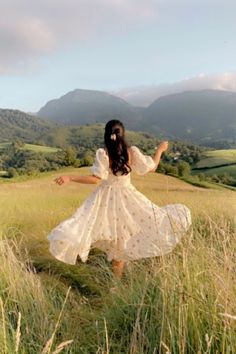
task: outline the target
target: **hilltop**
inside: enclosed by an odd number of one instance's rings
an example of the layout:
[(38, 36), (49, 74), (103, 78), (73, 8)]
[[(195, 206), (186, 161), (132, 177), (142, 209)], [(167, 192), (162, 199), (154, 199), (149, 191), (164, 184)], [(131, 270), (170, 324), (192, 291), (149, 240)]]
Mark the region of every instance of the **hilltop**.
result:
[(26, 142), (34, 142), (42, 138), (46, 134), (48, 134), (55, 125), (48, 121), (43, 119), (39, 119), (31, 114), (28, 114), (18, 110), (8, 109), (0, 109), (0, 142), (6, 142), (14, 140), (16, 138), (20, 139)]
[(110, 119), (118, 119), (123, 120), (128, 129), (148, 132), (159, 137), (171, 139), (179, 139), (207, 145), (222, 141), (236, 141), (236, 93), (227, 91), (213, 90), (188, 91), (164, 96), (159, 98), (147, 107), (135, 107), (120, 98), (105, 92), (78, 89), (68, 93), (57, 99), (52, 100), (39, 110), (38, 116), (49, 119), (50, 121), (66, 125), (80, 125), (89, 124), (97, 122), (105, 122)]
[(57, 99), (54, 99), (46, 103), (38, 112), (38, 116), (46, 118), (54, 122), (61, 123), (68, 125), (75, 125), (92, 124), (100, 122), (106, 123), (105, 122), (111, 119), (120, 119), (130, 128), (135, 126), (140, 117), (141, 109), (136, 108), (129, 104), (125, 100), (105, 92), (93, 90), (87, 90), (77, 89), (70, 92)]

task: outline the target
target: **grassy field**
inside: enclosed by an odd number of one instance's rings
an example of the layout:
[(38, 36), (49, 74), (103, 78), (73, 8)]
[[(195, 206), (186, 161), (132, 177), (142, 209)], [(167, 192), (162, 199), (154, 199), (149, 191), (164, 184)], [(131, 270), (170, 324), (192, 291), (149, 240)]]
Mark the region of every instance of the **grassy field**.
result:
[(196, 164), (196, 168), (209, 168), (223, 165), (232, 164), (236, 163), (236, 149), (230, 149), (226, 150), (219, 150), (209, 151), (205, 152), (203, 158)]
[[(57, 152), (57, 151), (61, 149), (52, 147), (40, 145), (29, 144), (25, 144), (22, 149), (24, 150), (28, 150), (36, 152), (49, 153)], [(10, 144), (11, 143), (0, 143), (0, 149), (7, 148)]]
[(226, 172), (229, 176), (230, 175), (235, 178), (236, 178), (236, 164), (234, 165), (211, 168), (209, 169), (205, 169), (198, 171), (200, 170), (193, 170), (192, 173), (193, 175), (201, 173), (203, 173), (207, 175), (224, 175)]
[[(56, 185), (52, 180), (61, 173), (44, 173), (40, 178), (18, 182), (0, 184), (0, 232), (1, 236), (0, 249), (1, 266), (0, 281), (0, 333), (1, 353), (74, 353), (154, 354), (161, 353), (235, 353), (236, 343), (236, 271), (235, 266), (236, 244), (236, 193), (228, 190), (214, 190), (195, 187), (175, 178), (153, 173), (146, 176), (133, 176), (133, 183), (138, 189), (159, 206), (172, 203), (184, 203), (191, 209), (193, 220), (193, 227), (172, 253), (163, 257), (146, 259), (128, 263), (125, 270), (124, 278), (120, 281), (113, 277), (110, 264), (100, 250), (92, 250), (87, 263), (78, 262), (75, 266), (65, 264), (53, 258), (48, 251), (47, 235), (52, 228), (65, 218), (70, 217), (86, 198), (97, 186), (72, 183), (62, 186)], [(88, 168), (68, 169), (62, 173), (75, 173), (88, 174)]]

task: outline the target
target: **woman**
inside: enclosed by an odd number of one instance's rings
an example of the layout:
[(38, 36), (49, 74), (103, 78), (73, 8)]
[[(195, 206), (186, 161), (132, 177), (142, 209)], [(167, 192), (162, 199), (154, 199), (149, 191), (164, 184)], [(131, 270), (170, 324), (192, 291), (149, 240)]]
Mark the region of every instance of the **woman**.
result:
[(62, 185), (70, 181), (81, 183), (100, 184), (71, 217), (63, 221), (53, 229), (47, 237), (50, 243), (50, 251), (57, 259), (69, 264), (76, 264), (77, 255), (86, 263), (90, 249), (95, 247), (104, 251), (107, 255), (108, 260), (112, 262), (113, 273), (121, 279), (125, 262), (132, 260), (163, 255), (172, 251), (191, 224), (191, 215), (189, 209), (184, 204), (172, 204), (161, 208), (153, 203), (133, 186), (130, 179), (130, 172), (133, 171), (141, 175), (156, 170), (162, 155), (168, 149), (168, 141), (163, 141), (157, 148), (154, 157), (145, 155), (135, 146), (128, 147), (125, 138), (125, 127), (119, 120), (111, 120), (105, 125), (104, 142), (106, 147), (97, 149), (94, 163), (91, 169), (91, 174), (86, 176), (62, 176), (55, 179), (57, 184)]

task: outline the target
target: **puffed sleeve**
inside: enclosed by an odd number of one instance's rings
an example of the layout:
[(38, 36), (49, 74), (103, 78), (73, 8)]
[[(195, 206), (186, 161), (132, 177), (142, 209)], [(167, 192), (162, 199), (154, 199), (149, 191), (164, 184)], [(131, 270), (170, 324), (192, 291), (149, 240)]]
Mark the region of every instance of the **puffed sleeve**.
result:
[(98, 148), (100, 149), (97, 149), (94, 162), (90, 169), (91, 173), (96, 176), (102, 179), (106, 179), (108, 178), (109, 170), (109, 160), (107, 155), (104, 149), (102, 148)]
[(131, 146), (131, 151), (132, 155), (131, 166), (132, 170), (138, 174), (141, 175), (145, 174), (157, 167), (156, 164), (151, 156), (143, 154), (138, 147), (134, 146)]

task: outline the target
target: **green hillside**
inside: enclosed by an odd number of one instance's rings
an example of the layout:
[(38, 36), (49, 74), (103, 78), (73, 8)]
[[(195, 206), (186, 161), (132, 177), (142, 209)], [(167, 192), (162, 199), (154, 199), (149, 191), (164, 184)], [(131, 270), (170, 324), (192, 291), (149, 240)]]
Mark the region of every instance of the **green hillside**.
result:
[(178, 139), (203, 145), (221, 148), (235, 147), (236, 141), (236, 93), (213, 90), (186, 92), (161, 97), (146, 108), (133, 107), (121, 99), (103, 92), (84, 90), (75, 90), (56, 100), (50, 101), (40, 112), (51, 121), (15, 110), (6, 110), (0, 109), (0, 142), (5, 142), (17, 138), (29, 143), (61, 147), (73, 143), (78, 138), (83, 139), (77, 128), (89, 124), (95, 125), (99, 122), (104, 125), (109, 119), (121, 119), (128, 130), (141, 131), (163, 139), (178, 140)]
[[(59, 149), (60, 148), (55, 148), (48, 146), (39, 145), (31, 144), (27, 144), (27, 143), (23, 145), (22, 150), (26, 150), (35, 152), (48, 153), (53, 153), (58, 151)], [(10, 145), (12, 143), (8, 142), (5, 142), (7, 143), (0, 143), (0, 150), (7, 149)]]
[[(17, 110), (0, 109), (0, 148), (5, 146), (2, 144), (18, 140), (30, 145), (29, 149), (33, 151), (33, 145), (37, 144), (34, 150), (48, 152), (46, 147), (38, 148), (37, 145), (45, 145), (54, 148), (64, 148), (70, 145), (86, 148), (95, 148), (103, 145), (103, 140), (105, 123), (101, 123), (80, 125), (73, 125), (67, 126), (59, 125), (25, 113)], [(130, 144), (136, 144), (143, 147), (145, 151), (150, 146), (155, 146), (157, 139), (148, 133), (136, 132), (127, 130), (127, 137)]]
[(229, 149), (227, 150), (216, 150), (204, 152), (204, 154), (201, 159), (196, 165), (195, 168), (209, 168), (230, 164), (236, 164), (236, 149)]
[(0, 109), (0, 143), (5, 142), (12, 141), (17, 138), (25, 142), (34, 143), (42, 138), (43, 141), (44, 136), (48, 134), (55, 125), (45, 120), (41, 120), (34, 116), (25, 113), (18, 110), (6, 109)]
[(225, 174), (226, 174), (233, 177), (236, 181), (236, 164), (233, 165), (218, 167), (207, 168), (199, 170), (194, 170), (191, 172), (195, 175), (200, 173), (204, 173), (205, 175), (214, 176), (212, 175), (221, 176)]
[[(9, 171), (9, 176), (28, 173), (28, 174), (47, 171), (69, 165), (82, 166), (91, 164), (94, 157), (95, 150), (104, 145), (104, 131), (105, 123), (88, 124), (77, 126), (65, 126), (51, 123), (21, 112), (12, 110), (0, 110), (0, 123), (4, 122), (0, 136), (0, 171)], [(171, 141), (169, 150), (164, 156), (162, 160), (162, 172), (182, 175), (178, 168), (178, 162), (183, 161), (195, 167), (192, 174), (204, 173), (206, 169), (227, 164), (233, 164), (236, 157), (236, 150), (223, 150), (209, 151), (205, 152), (206, 149), (193, 144), (187, 144), (180, 141)], [(153, 154), (155, 146), (159, 144), (159, 139), (149, 133), (126, 130), (126, 136), (129, 144), (138, 146), (144, 153)], [(12, 149), (8, 149), (9, 143), (18, 141), (26, 144), (19, 148), (16, 146)], [(222, 169), (208, 172), (209, 175), (217, 173), (222, 174)], [(234, 175), (234, 169), (228, 168), (227, 173)], [(235, 181), (229, 181), (230, 185), (235, 185)], [(222, 183), (228, 184), (225, 178)], [(54, 156), (45, 156), (50, 153)]]
[(191, 173), (193, 176), (198, 175), (201, 181), (210, 179), (212, 182), (221, 183), (234, 187), (236, 186), (236, 149), (231, 149), (227, 150), (219, 150), (207, 151), (203, 152), (201, 157), (199, 161), (195, 164), (193, 166)]
[(50, 101), (38, 112), (39, 117), (48, 118), (53, 122), (68, 125), (76, 125), (93, 124), (97, 122), (102, 122), (104, 123), (110, 119), (118, 119), (123, 120), (128, 129), (139, 131), (145, 131), (155, 135), (161, 136), (166, 139), (182, 139), (205, 145), (214, 146), (220, 143), (219, 147), (229, 144), (233, 147), (236, 142), (236, 93), (227, 91), (213, 90), (188, 91), (169, 95), (161, 97), (156, 100), (147, 108), (142, 107), (134, 107), (121, 99), (105, 92), (90, 90), (77, 89), (68, 93), (61, 97)]
[[(27, 139), (19, 139), (15, 137), (12, 142), (4, 142), (0, 143), (0, 165), (1, 177), (15, 177), (21, 175), (36, 175), (41, 172), (56, 170), (64, 166), (72, 165), (77, 167), (91, 165), (94, 159), (94, 155), (97, 148), (104, 146), (104, 123), (92, 125), (63, 127), (64, 126), (54, 126), (37, 141), (36, 139), (37, 144), (31, 144), (27, 143)], [(127, 139), (130, 145), (138, 145), (144, 152), (153, 153), (155, 147), (158, 143), (158, 140), (146, 133), (127, 131)]]
[[(45, 139), (50, 145), (57, 146), (73, 145), (78, 147), (89, 148), (93, 148), (103, 146), (104, 142), (104, 133), (105, 123), (96, 123), (98, 124), (84, 125), (78, 126), (58, 127), (53, 130)], [(150, 134), (146, 133), (127, 130), (126, 133), (127, 141), (132, 145), (137, 145), (141, 147), (145, 150), (151, 147), (155, 147), (158, 141), (158, 139), (154, 137)]]
[(142, 121), (141, 128), (154, 133), (160, 130), (164, 131), (167, 136), (174, 136), (183, 139), (200, 142), (206, 145), (216, 141), (231, 139), (236, 140), (236, 93), (232, 92), (216, 90), (203, 90), (199, 91), (188, 91), (161, 97), (152, 103), (144, 112), (145, 119)]

